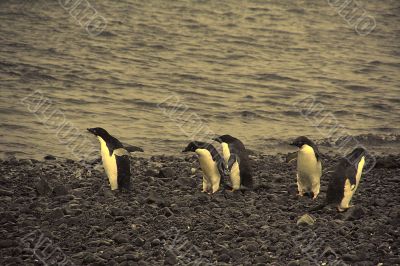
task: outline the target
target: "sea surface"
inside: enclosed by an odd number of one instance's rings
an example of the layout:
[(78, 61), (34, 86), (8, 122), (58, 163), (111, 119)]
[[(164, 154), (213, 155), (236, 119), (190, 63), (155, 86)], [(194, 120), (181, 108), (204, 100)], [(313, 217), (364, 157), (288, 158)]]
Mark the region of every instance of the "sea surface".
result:
[[(354, 11), (355, 16), (350, 19), (331, 1), (204, 0), (98, 1), (85, 2), (101, 21), (106, 22), (104, 30), (87, 27), (84, 11), (62, 5), (69, 1), (1, 0), (0, 6), (0, 157), (13, 155), (19, 158), (41, 158), (48, 154), (68, 158), (87, 152), (84, 148), (71, 149), (79, 140), (88, 139), (87, 145), (99, 148), (97, 140), (86, 132), (87, 127), (103, 127), (123, 142), (142, 147), (147, 155), (160, 154), (178, 155), (191, 139), (208, 140), (217, 135), (230, 134), (242, 140), (248, 148), (267, 154), (290, 151), (288, 141), (300, 135), (308, 136), (329, 151), (335, 151), (339, 140), (349, 136), (377, 152), (398, 153), (400, 145), (400, 0), (361, 1)], [(376, 27), (367, 29), (356, 23), (363, 13), (376, 23)]]

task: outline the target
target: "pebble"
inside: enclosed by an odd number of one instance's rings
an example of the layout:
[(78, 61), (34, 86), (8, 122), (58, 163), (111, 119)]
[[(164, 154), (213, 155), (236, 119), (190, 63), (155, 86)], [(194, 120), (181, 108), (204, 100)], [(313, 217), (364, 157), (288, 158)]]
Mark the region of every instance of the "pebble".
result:
[(316, 219), (308, 214), (304, 214), (304, 215), (300, 217), (297, 221), (297, 225), (313, 225), (315, 223)]
[(52, 155), (47, 155), (43, 158), (46, 160), (56, 160), (56, 157)]

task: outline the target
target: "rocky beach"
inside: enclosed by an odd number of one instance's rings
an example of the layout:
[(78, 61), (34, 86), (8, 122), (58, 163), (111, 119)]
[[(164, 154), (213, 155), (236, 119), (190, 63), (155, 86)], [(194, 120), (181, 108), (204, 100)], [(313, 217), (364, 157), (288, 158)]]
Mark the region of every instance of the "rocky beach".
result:
[[(308, 210), (322, 202), (325, 196), (328, 175), (323, 176), (320, 196), (315, 202), (306, 197), (298, 198), (295, 177), (295, 163), (287, 163), (284, 155), (265, 155), (255, 154), (251, 156), (254, 172), (256, 187), (253, 191), (238, 191), (233, 193), (227, 190), (221, 190), (211, 196), (200, 192), (201, 176), (197, 159), (193, 156), (181, 157), (160, 156), (147, 158), (137, 157), (132, 158), (132, 191), (128, 193), (111, 192), (99, 159), (88, 162), (59, 159), (48, 155), (44, 161), (10, 158), (0, 161), (0, 206), (1, 214), (0, 265), (216, 265), (400, 265), (399, 251), (400, 197), (400, 156), (381, 156), (372, 170), (365, 174), (353, 199), (354, 207), (343, 213), (338, 213), (332, 206), (312, 214)], [(328, 168), (337, 162), (338, 157), (326, 157), (323, 168)]]

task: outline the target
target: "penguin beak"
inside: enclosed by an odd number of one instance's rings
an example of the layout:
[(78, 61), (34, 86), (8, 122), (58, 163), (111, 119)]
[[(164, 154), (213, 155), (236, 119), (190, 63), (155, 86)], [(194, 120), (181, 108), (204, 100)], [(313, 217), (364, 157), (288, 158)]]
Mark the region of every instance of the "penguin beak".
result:
[(182, 150), (182, 153), (185, 153), (189, 151), (185, 148), (186, 149)]
[(95, 135), (94, 129), (92, 128), (87, 128), (87, 130), (91, 133)]
[(295, 142), (290, 143), (289, 145), (293, 146), (297, 146)]

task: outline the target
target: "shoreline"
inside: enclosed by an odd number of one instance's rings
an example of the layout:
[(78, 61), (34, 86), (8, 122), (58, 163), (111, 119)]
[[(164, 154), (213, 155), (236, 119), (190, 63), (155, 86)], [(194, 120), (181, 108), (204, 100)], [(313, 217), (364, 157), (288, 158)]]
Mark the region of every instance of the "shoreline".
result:
[[(398, 207), (400, 200), (400, 155), (378, 157), (376, 167), (363, 176), (359, 188), (353, 198), (354, 207), (344, 213), (337, 213), (335, 209), (329, 208), (311, 215), (316, 219), (313, 225), (297, 226), (298, 219), (324, 200), (328, 175), (321, 178), (321, 193), (316, 201), (296, 197), (295, 163), (285, 163), (285, 155), (251, 155), (257, 189), (253, 191), (237, 192), (219, 191), (211, 196), (200, 192), (201, 176), (195, 156), (153, 156), (149, 158), (136, 157), (136, 153), (131, 162), (133, 190), (129, 193), (111, 192), (107, 184), (107, 180), (98, 159), (83, 163), (70, 160), (53, 160), (41, 161), (26, 159), (0, 160), (1, 175), (0, 180), (1, 209), (4, 214), (1, 219), (4, 237), (0, 242), (0, 264), (14, 263), (22, 265), (35, 262), (38, 258), (33, 251), (34, 241), (26, 243), (26, 236), (36, 231), (50, 240), (54, 247), (59, 247), (65, 257), (76, 265), (94, 264), (99, 265), (173, 265), (177, 263), (199, 262), (212, 264), (275, 265), (309, 265), (338, 262), (354, 265), (393, 265), (400, 264), (398, 243), (400, 214)], [(324, 164), (324, 169), (334, 165), (338, 157), (328, 157)], [(30, 249), (23, 249), (24, 245), (30, 245)], [(192, 168), (198, 169), (193, 175)]]

